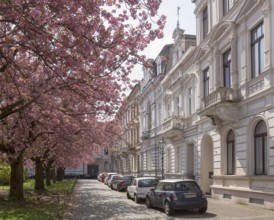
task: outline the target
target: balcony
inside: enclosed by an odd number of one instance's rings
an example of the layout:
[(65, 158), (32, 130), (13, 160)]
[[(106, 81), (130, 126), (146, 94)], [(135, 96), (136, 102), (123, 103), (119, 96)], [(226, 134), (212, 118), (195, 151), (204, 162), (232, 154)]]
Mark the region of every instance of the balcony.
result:
[(141, 136), (142, 140), (146, 140), (150, 138), (150, 132), (148, 131), (143, 131), (142, 134), (142, 138)]
[(183, 120), (183, 118), (179, 116), (172, 116), (164, 120), (162, 127), (162, 131), (164, 139), (165, 138), (174, 138), (179, 136), (182, 135), (182, 130), (184, 125)]
[(223, 121), (227, 121), (234, 122), (238, 119), (238, 101), (239, 103), (238, 95), (238, 91), (232, 90), (234, 89), (224, 87), (220, 87), (206, 97), (204, 99), (203, 106), (199, 109), (198, 110), (198, 114), (201, 116), (205, 116), (209, 117), (212, 121), (212, 122), (215, 126)]

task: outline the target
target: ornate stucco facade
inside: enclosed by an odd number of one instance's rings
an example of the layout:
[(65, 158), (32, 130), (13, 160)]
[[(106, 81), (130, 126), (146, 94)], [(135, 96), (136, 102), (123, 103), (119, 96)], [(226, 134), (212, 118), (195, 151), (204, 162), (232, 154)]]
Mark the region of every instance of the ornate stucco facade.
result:
[(151, 61), (151, 67), (144, 68), (144, 77), (140, 85), (140, 89), (137, 101), (139, 108), (138, 119), (139, 125), (138, 161), (138, 175), (171, 178), (192, 178), (196, 179), (204, 191), (214, 198), (231, 200), (232, 202), (260, 206), (267, 209), (274, 209), (274, 55), (274, 1), (268, 0), (192, 0), (196, 7), (194, 13), (196, 17), (197, 37), (185, 34), (178, 26), (173, 33), (174, 44), (165, 45), (157, 57)]

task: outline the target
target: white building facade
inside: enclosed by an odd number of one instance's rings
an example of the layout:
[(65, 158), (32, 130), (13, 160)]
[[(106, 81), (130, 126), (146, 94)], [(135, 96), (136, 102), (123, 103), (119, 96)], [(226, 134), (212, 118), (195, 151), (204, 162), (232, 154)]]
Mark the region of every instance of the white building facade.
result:
[(274, 103), (274, 72), (273, 67), (274, 59), (273, 52), (274, 33), (273, 29), (274, 21), (274, 1), (269, 0), (257, 1), (226, 0), (218, 1), (201, 1), (194, 1), (196, 5), (195, 11), (197, 24), (197, 48), (196, 73), (198, 77), (199, 85), (198, 96), (199, 104), (197, 112), (201, 119), (197, 122), (198, 127), (197, 134), (197, 146), (199, 158), (198, 173), (197, 179), (205, 191), (211, 191), (213, 197), (229, 199), (234, 202), (261, 206), (268, 209), (274, 209), (274, 135), (273, 131)]
[(233, 202), (258, 206), (268, 209), (274, 209), (274, 80), (274, 28), (274, 0), (191, 0), (196, 5), (195, 10), (197, 29), (197, 37), (185, 34), (178, 26), (173, 33), (174, 44), (164, 46), (160, 53), (152, 63), (151, 68), (144, 68), (144, 78), (141, 84), (139, 100), (140, 148), (138, 152), (139, 163), (139, 175), (172, 178), (195, 178), (203, 190), (218, 199), (228, 199)]

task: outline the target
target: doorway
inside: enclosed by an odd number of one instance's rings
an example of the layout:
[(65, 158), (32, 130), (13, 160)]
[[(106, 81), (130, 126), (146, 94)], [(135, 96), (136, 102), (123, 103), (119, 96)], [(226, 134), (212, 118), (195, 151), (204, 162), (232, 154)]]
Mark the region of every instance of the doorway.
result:
[(201, 144), (201, 187), (203, 191), (207, 194), (211, 195), (211, 190), (210, 186), (213, 184), (213, 177), (214, 171), (213, 173), (214, 167), (213, 147), (213, 142), (211, 136), (210, 137), (207, 133), (202, 139)]
[(90, 164), (92, 165), (88, 165), (88, 176), (92, 179), (96, 179), (98, 175), (98, 172), (99, 168), (97, 164)]

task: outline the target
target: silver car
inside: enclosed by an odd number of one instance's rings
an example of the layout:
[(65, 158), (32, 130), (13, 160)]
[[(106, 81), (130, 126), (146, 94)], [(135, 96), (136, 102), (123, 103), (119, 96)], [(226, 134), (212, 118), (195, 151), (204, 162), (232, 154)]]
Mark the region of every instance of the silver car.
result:
[(132, 185), (128, 186), (127, 191), (127, 198), (130, 199), (134, 199), (136, 203), (139, 203), (140, 199), (145, 199), (148, 192), (156, 186), (158, 182), (158, 179), (154, 177), (137, 177), (133, 179)]

